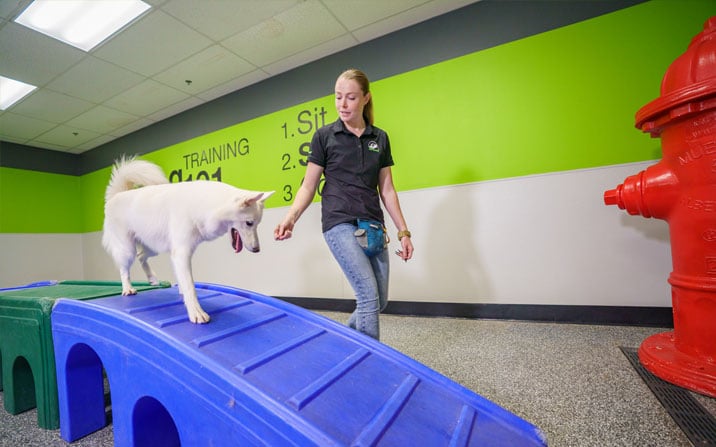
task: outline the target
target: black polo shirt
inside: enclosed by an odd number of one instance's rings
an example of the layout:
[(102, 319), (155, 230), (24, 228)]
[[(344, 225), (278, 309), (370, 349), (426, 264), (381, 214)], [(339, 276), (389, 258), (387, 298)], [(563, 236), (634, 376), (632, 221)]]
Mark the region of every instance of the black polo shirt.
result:
[(358, 137), (346, 129), (343, 122), (338, 120), (317, 130), (312, 139), (311, 150), (308, 161), (323, 167), (325, 180), (322, 191), (322, 228), (323, 232), (341, 223), (354, 222), (356, 218), (366, 218), (384, 222), (378, 191), (378, 182), (379, 172), (382, 168), (393, 165), (389, 139), (386, 132), (372, 125), (367, 126), (362, 136)]

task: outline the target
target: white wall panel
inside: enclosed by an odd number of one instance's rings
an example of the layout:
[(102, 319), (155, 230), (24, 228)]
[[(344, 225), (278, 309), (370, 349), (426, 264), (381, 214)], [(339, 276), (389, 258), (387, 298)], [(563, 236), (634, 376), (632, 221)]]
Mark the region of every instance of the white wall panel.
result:
[(83, 236), (79, 234), (26, 234), (0, 233), (0, 288), (19, 286), (34, 282), (50, 280), (83, 279)]
[[(392, 257), (391, 296), (392, 300), (462, 303), (671, 306), (670, 290), (667, 280), (671, 267), (668, 225), (663, 221), (628, 215), (623, 211), (603, 204), (602, 193), (653, 163), (649, 162), (406, 192), (399, 196), (412, 233), (416, 249), (415, 258), (406, 264)], [(200, 245), (193, 259), (195, 280), (230, 285), (276, 296), (352, 298), (352, 292), (326, 246), (320, 231), (320, 205), (312, 204), (298, 223), (292, 239), (281, 242), (273, 241), (272, 232), (287, 208), (268, 209), (259, 228), (262, 247), (261, 253), (233, 253), (228, 236)], [(100, 244), (101, 233), (84, 234), (85, 279), (117, 279), (118, 275)], [(167, 254), (152, 259), (159, 277), (175, 282)], [(398, 247), (394, 227), (390, 223), (391, 251)], [(133, 270), (133, 279), (146, 280), (136, 265)]]

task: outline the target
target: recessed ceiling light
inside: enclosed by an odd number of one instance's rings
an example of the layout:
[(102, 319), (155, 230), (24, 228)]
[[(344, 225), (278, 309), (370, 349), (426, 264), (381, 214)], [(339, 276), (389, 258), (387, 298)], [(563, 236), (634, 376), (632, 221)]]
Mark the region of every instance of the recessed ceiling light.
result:
[(86, 51), (90, 50), (148, 9), (149, 5), (140, 0), (35, 0), (14, 21), (39, 32)]
[(25, 83), (1, 76), (0, 77), (0, 110), (5, 110), (17, 102), (37, 88), (36, 86), (30, 85)]

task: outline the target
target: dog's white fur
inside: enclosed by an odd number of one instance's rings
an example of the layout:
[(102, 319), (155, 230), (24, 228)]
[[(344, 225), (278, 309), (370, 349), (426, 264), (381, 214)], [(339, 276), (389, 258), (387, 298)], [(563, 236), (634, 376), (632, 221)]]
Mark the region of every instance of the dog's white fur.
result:
[(263, 215), (264, 202), (273, 192), (258, 192), (239, 189), (224, 183), (213, 181), (199, 181), (170, 184), (159, 165), (131, 157), (118, 160), (114, 165), (105, 196), (105, 216), (102, 240), (103, 245), (114, 261), (119, 270), (122, 283), (122, 295), (134, 295), (136, 291), (131, 284), (129, 270), (136, 256), (151, 284), (158, 284), (157, 278), (146, 259), (160, 253), (169, 252), (180, 292), (183, 296), (189, 319), (192, 323), (206, 323), (211, 319), (198, 302), (191, 270), (191, 258), (198, 245), (202, 242), (212, 240), (229, 232), (232, 236), (232, 244), (238, 253), (244, 245), (251, 252), (260, 252), (257, 228)]

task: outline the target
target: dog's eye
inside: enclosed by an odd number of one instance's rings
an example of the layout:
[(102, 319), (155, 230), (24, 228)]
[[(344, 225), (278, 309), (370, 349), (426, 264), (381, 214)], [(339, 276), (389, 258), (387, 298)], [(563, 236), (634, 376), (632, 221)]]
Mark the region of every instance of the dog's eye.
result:
[(245, 223), (247, 227), (252, 227), (254, 225), (254, 221), (246, 221)]

